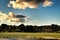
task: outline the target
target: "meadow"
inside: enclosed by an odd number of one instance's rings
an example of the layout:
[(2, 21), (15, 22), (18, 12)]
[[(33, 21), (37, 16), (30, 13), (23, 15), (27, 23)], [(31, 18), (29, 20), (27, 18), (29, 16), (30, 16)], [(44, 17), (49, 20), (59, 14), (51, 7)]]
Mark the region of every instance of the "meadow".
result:
[(29, 33), (17, 32), (1, 32), (0, 34), (0, 38), (45, 38), (43, 37), (47, 38), (45, 37), (50, 38), (60, 38), (60, 33)]

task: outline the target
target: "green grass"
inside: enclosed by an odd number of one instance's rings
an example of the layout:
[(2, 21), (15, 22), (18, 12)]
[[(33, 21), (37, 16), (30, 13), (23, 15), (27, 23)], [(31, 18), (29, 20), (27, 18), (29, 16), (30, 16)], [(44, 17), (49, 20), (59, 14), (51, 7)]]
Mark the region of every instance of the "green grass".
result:
[(49, 37), (60, 38), (60, 33), (29, 33), (17, 32), (7, 32), (3, 33), (4, 32), (0, 33), (0, 38), (32, 38), (37, 37), (35, 38), (45, 37)]

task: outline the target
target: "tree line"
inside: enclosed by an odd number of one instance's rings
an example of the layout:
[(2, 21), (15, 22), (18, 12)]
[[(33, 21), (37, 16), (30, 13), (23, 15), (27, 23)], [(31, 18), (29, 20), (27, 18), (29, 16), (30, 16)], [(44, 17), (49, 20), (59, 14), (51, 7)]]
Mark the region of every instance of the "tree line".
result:
[(35, 25), (35, 26), (30, 25), (26, 25), (26, 27), (24, 24), (18, 25), (20, 26), (17, 26), (13, 25), (15, 26), (4, 24), (3, 23), (0, 27), (0, 32), (55, 32), (60, 33), (60, 26), (58, 25), (53, 24), (51, 25), (39, 26)]

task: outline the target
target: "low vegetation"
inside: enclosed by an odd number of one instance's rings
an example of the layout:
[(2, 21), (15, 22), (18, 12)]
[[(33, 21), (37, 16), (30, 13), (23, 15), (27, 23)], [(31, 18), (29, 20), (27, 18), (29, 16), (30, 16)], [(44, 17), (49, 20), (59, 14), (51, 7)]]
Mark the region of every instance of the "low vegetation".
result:
[(55, 38), (60, 38), (60, 26), (58, 25), (53, 25), (55, 24), (50, 25), (38, 26), (34, 25), (36, 26), (29, 25), (25, 26), (24, 24), (18, 25), (20, 26), (17, 26), (13, 25), (15, 26), (4, 24), (3, 23), (0, 27), (0, 38), (37, 38), (48, 37), (46, 38), (50, 37)]

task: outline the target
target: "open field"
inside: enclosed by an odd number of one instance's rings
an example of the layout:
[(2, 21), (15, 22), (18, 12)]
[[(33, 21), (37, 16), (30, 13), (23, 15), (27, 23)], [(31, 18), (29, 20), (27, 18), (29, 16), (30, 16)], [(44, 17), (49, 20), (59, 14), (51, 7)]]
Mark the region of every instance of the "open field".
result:
[(26, 33), (20, 32), (22, 33), (18, 32), (7, 32), (3, 33), (4, 32), (0, 33), (0, 38), (35, 38), (33, 37), (38, 38), (42, 38), (44, 37), (47, 38), (45, 37), (50, 38), (60, 38), (60, 33)]

